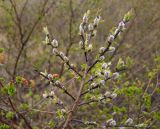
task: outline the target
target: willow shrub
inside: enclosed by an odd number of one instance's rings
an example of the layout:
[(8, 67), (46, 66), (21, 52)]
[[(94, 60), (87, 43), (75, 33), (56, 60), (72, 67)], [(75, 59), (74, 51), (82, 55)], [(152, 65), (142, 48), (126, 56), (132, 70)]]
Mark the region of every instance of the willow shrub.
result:
[[(94, 19), (88, 10), (84, 15), (79, 27), (79, 33), (80, 37), (79, 46), (79, 51), (81, 51), (81, 55), (74, 53), (74, 56), (83, 60), (81, 64), (74, 64), (73, 62), (59, 47), (60, 43), (56, 39), (52, 39), (47, 27), (44, 27), (45, 40), (42, 42), (46, 45), (52, 48), (52, 54), (60, 59), (64, 67), (65, 73), (61, 75), (54, 73), (42, 72), (36, 69), (36, 71), (42, 78), (48, 82), (50, 87), (46, 87), (41, 93), (41, 91), (35, 95), (30, 89), (25, 94), (20, 96), (21, 88), (17, 88), (26, 85), (36, 86), (33, 80), (28, 80), (18, 75), (16, 79), (7, 84), (1, 78), (1, 97), (3, 98), (3, 102), (6, 108), (1, 110), (1, 122), (0, 129), (17, 128), (28, 128), (32, 129), (47, 128), (63, 129), (82, 128), (90, 129), (94, 128), (98, 129), (113, 128), (111, 129), (117, 128), (121, 129), (130, 128), (153, 128), (158, 129), (158, 122), (160, 119), (160, 113), (156, 104), (156, 99), (152, 97), (159, 92), (159, 83), (155, 84), (151, 82), (155, 80), (155, 76), (157, 75), (159, 67), (149, 73), (149, 82), (146, 83), (136, 79), (132, 82), (127, 80), (128, 74), (125, 72), (133, 65), (134, 61), (128, 57), (125, 59), (119, 58), (113, 65), (113, 60), (116, 55), (117, 48), (119, 40), (123, 35), (129, 23), (133, 16), (130, 10), (118, 24), (116, 28), (115, 26), (111, 31), (105, 42), (106, 42), (105, 46), (96, 49), (92, 41), (96, 36), (98, 27), (101, 22), (101, 17), (98, 11)], [(77, 88), (70, 88), (71, 84), (67, 83), (73, 79), (75, 83), (71, 85)], [(19, 100), (25, 96), (24, 102)], [(156, 58), (156, 62), (160, 62), (158, 58)], [(69, 78), (71, 74), (73, 78)]]

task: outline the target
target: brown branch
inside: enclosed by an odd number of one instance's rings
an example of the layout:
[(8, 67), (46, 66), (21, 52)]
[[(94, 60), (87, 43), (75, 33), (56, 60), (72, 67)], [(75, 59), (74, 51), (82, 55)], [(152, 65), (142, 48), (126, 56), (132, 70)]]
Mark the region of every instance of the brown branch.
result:
[[(66, 64), (69, 68), (70, 69), (75, 72), (78, 76), (82, 78), (82, 76), (74, 67), (73, 68), (69, 62), (66, 62)], [(60, 57), (60, 59), (64, 61), (63, 57), (59, 54), (56, 55), (59, 57)]]
[(87, 105), (95, 102), (100, 102), (108, 98), (113, 99), (110, 97), (103, 96), (101, 99), (92, 99), (89, 101), (80, 103), (79, 106)]
[(73, 115), (75, 112), (77, 110), (81, 95), (84, 85), (86, 76), (87, 74), (86, 70), (85, 69), (84, 75), (82, 79), (82, 82), (81, 82), (79, 91), (76, 99), (72, 107), (70, 112), (68, 114), (65, 122), (62, 129), (67, 129), (70, 122), (71, 122)]
[[(88, 93), (93, 90), (98, 88), (102, 86), (99, 84), (96, 85), (88, 89), (82, 93), (81, 92), (81, 96), (82, 96)], [(108, 80), (111, 79), (110, 77), (105, 80), (106, 81)]]
[(60, 85), (55, 84), (54, 80), (51, 80), (46, 76), (42, 74), (37, 70), (35, 70), (35, 71), (46, 79), (50, 81), (58, 88), (62, 90), (63, 90), (63, 92), (69, 96), (74, 100), (75, 100), (74, 96), (71, 95), (67, 90), (68, 89), (65, 89), (63, 85), (59, 84)]

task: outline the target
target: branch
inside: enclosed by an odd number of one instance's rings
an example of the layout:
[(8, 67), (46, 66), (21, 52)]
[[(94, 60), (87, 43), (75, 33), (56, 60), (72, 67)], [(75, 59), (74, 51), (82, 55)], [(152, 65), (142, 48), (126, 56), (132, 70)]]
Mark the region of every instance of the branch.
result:
[(69, 96), (74, 100), (76, 99), (67, 91), (67, 89), (65, 89), (63, 85), (59, 84), (60, 85), (55, 84), (54, 80), (51, 80), (46, 76), (42, 74), (37, 70), (35, 70), (35, 71), (46, 79), (53, 83), (56, 87), (62, 90), (63, 90), (63, 92)]
[[(91, 65), (87, 71), (87, 73), (90, 72), (93, 67), (100, 61), (99, 58), (104, 55), (109, 49), (112, 43), (113, 42), (111, 42), (107, 40), (105, 41), (109, 44), (108, 45), (102, 53), (100, 54), (98, 59), (96, 59), (94, 63)], [(120, 33), (121, 32), (123, 31), (119, 30), (114, 34), (114, 40), (117, 38)], [(123, 22), (126, 23), (128, 22)]]
[(99, 102), (104, 100), (108, 98), (113, 99), (110, 97), (103, 96), (102, 98), (97, 100), (98, 99), (93, 99), (87, 102), (80, 103), (79, 106), (87, 105), (95, 102)]
[[(101, 84), (98, 84), (88, 89), (81, 94), (81, 96), (82, 96), (93, 90), (98, 88), (101, 87)], [(105, 79), (106, 82), (108, 80), (111, 79), (110, 76), (109, 78)]]
[[(22, 114), (18, 112), (16, 108), (14, 106), (14, 104), (13, 104), (11, 99), (7, 93), (8, 96), (7, 97), (10, 105), (12, 109), (15, 113), (17, 113), (18, 116), (22, 118), (29, 129), (33, 129), (30, 124), (27, 120)], [(2, 83), (0, 81), (0, 86), (3, 87), (4, 87)]]
[(73, 105), (71, 110), (68, 114), (65, 122), (62, 129), (67, 129), (70, 122), (71, 122), (73, 115), (73, 113), (77, 110), (81, 95), (81, 93), (83, 89), (85, 81), (86, 76), (87, 74), (85, 69), (84, 75), (82, 79), (82, 83), (81, 81), (80, 87), (76, 100)]

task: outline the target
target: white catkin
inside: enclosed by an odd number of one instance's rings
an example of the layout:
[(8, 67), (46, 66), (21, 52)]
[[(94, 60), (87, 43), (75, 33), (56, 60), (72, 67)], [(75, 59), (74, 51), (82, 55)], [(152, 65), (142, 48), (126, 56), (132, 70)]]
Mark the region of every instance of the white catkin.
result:
[(110, 97), (111, 93), (108, 91), (106, 91), (104, 95), (106, 96), (104, 97)]
[(110, 43), (114, 41), (114, 36), (112, 35), (111, 34), (108, 38), (108, 42), (110, 42)]
[(56, 48), (58, 47), (58, 41), (55, 39), (53, 39), (51, 43), (52, 46)]
[(114, 99), (118, 96), (117, 95), (116, 93), (112, 93), (110, 97), (113, 99)]
[(126, 124), (130, 125), (133, 124), (133, 119), (129, 118), (128, 118), (125, 123)]

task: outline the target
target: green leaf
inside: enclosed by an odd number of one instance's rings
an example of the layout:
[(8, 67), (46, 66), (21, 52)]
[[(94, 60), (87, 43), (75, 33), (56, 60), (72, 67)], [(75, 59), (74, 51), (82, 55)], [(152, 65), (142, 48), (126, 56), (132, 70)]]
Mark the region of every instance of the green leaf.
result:
[(20, 109), (25, 110), (27, 110), (29, 107), (29, 105), (25, 103), (20, 105)]
[(33, 129), (40, 129), (37, 127), (33, 127)]
[(4, 52), (4, 48), (0, 48), (0, 53), (3, 53)]
[(24, 79), (20, 76), (17, 76), (16, 78), (16, 82), (17, 84), (21, 84), (22, 83), (22, 79)]
[(49, 121), (48, 125), (49, 125), (50, 128), (54, 128), (56, 124), (54, 121)]
[(160, 121), (160, 112), (154, 112), (154, 115), (153, 116), (155, 120)]
[(46, 45), (50, 44), (49, 43), (49, 38), (50, 37), (46, 36), (44, 41), (42, 42)]
[(120, 69), (124, 68), (125, 64), (124, 66), (124, 60), (123, 62), (122, 58), (119, 58), (116, 68), (119, 69)]
[(15, 85), (13, 83), (9, 83), (5, 88), (5, 90), (9, 96), (13, 96), (15, 94), (16, 90)]
[(135, 85), (132, 85), (132, 86), (124, 88), (124, 93), (128, 96), (132, 96), (134, 94), (139, 94), (143, 91)]
[(124, 17), (124, 20), (127, 22), (131, 20), (133, 16), (132, 13), (132, 9), (131, 11), (127, 12)]
[(126, 66), (130, 68), (130, 66), (131, 68), (134, 63), (133, 59), (132, 59), (128, 56), (126, 59)]
[(62, 110), (60, 109), (58, 109), (56, 113), (56, 117), (60, 119), (62, 119), (64, 117), (63, 114)]
[(14, 115), (14, 113), (10, 111), (6, 114), (6, 118), (9, 120), (13, 119)]
[(7, 125), (5, 124), (1, 124), (3, 125), (0, 125), (0, 129), (9, 129), (11, 128)]
[(85, 69), (87, 66), (87, 64), (83, 64), (81, 65), (82, 69)]
[(144, 104), (147, 109), (149, 109), (151, 106), (151, 95), (147, 94), (145, 94), (144, 97)]

